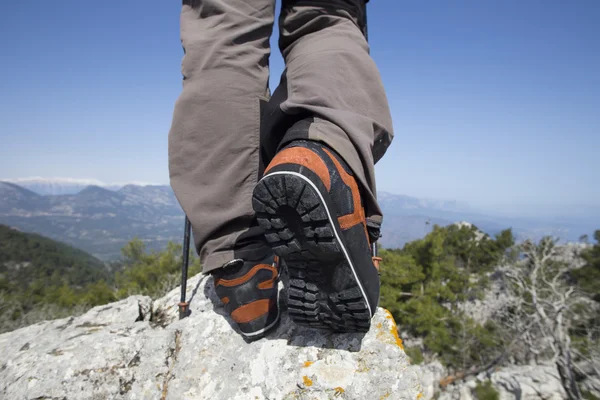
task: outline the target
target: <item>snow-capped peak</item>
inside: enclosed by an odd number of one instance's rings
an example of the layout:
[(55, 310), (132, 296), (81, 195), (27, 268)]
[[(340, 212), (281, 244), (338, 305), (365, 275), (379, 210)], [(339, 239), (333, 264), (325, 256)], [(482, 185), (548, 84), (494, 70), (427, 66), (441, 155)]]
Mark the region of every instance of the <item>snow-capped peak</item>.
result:
[(89, 186), (96, 186), (111, 190), (118, 190), (124, 186), (129, 185), (143, 186), (154, 185), (160, 185), (155, 183), (141, 182), (111, 183), (106, 183), (97, 179), (81, 178), (59, 177), (43, 178), (45, 177), (28, 177), (26, 178), (18, 178), (0, 179), (0, 181), (9, 182), (20, 186), (42, 195), (62, 195), (75, 194), (79, 192), (83, 189)]
[(75, 185), (86, 185), (107, 186), (105, 183), (96, 179), (86, 179), (63, 177), (53, 177), (49, 178), (37, 177), (29, 177), (25, 178), (18, 178), (0, 179), (2, 181), (13, 183), (18, 185), (29, 184), (52, 184)]

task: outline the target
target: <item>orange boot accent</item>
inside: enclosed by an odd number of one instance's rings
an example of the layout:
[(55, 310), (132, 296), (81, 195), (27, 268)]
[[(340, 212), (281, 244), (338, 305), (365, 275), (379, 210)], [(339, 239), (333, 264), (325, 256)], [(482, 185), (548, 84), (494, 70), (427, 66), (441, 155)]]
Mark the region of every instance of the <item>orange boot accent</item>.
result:
[(309, 149), (302, 147), (294, 147), (290, 148), (286, 148), (278, 153), (265, 171), (265, 175), (271, 169), (276, 166), (284, 164), (295, 164), (300, 165), (314, 172), (321, 180), (328, 191), (331, 189), (331, 181), (329, 171), (324, 161), (316, 153)]

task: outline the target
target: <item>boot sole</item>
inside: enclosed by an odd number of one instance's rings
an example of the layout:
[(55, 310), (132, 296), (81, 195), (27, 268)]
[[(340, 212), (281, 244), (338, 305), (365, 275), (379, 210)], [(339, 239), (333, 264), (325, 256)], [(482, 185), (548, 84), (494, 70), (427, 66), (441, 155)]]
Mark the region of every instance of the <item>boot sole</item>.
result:
[(253, 205), (259, 225), (264, 229), (266, 239), (276, 254), (285, 260), (289, 272), (288, 309), (291, 319), (298, 325), (341, 332), (365, 332), (369, 330), (372, 313), (364, 290), (357, 276), (354, 266), (346, 248), (339, 224), (332, 209), (328, 194), (323, 194), (310, 179), (299, 173), (290, 171), (281, 171), (271, 173), (261, 179), (253, 191)]

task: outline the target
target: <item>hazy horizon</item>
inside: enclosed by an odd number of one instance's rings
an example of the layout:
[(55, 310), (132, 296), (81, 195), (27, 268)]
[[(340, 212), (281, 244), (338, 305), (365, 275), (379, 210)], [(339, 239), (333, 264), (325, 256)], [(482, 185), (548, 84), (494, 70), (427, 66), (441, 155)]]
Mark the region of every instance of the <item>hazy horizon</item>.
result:
[[(600, 226), (600, 206), (593, 204), (571, 204), (567, 206), (563, 205), (541, 204), (501, 204), (494, 206), (482, 206), (469, 202), (450, 198), (417, 196), (412, 194), (379, 189), (378, 192), (399, 196), (404, 196), (427, 201), (452, 202), (457, 204), (458, 209), (476, 214), (487, 214), (491, 216), (507, 216), (528, 218), (557, 217), (581, 218), (586, 217), (597, 219)], [(26, 186), (33, 183), (54, 183), (68, 185), (97, 186), (111, 188), (121, 187), (127, 185), (152, 186), (170, 186), (170, 183), (133, 181), (106, 182), (91, 178), (50, 177), (33, 176), (29, 177), (12, 178), (0, 177), (0, 181)]]

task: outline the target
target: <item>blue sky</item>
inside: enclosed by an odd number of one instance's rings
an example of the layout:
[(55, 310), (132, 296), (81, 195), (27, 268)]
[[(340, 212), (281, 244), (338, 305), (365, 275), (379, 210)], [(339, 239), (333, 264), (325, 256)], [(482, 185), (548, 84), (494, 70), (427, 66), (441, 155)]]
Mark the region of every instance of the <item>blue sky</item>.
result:
[[(492, 210), (568, 209), (572, 207), (600, 205), (600, 2), (595, 0), (565, 1), (418, 1), (372, 0), (369, 4), (369, 31), (372, 54), (380, 69), (391, 106), (396, 137), (387, 154), (376, 168), (379, 189), (418, 197), (454, 199)], [(139, 181), (168, 183), (167, 137), (174, 103), (181, 89), (179, 26), (180, 2), (154, 1), (140, 2), (117, 0), (83, 3), (70, 0), (30, 3), (14, 1), (4, 2), (0, 12), (0, 47), (3, 53), (0, 71), (0, 178), (47, 177), (95, 178), (105, 182)], [(274, 27), (271, 86), (276, 87), (284, 64), (276, 46), (278, 30)]]

